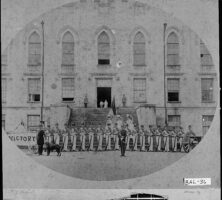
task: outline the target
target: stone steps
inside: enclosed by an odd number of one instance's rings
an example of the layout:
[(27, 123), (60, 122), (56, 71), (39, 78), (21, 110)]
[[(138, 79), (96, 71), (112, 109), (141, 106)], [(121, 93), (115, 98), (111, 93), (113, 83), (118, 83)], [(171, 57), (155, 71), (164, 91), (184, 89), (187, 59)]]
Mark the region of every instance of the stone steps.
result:
[[(110, 108), (103, 109), (97, 108), (72, 108), (71, 116), (70, 121), (70, 125), (72, 126), (76, 126), (78, 127), (84, 124), (84, 122), (86, 126), (98, 127), (96, 126), (100, 125), (105, 126), (106, 120), (107, 120), (107, 116), (110, 111)], [(126, 115), (129, 114), (133, 117), (133, 119), (134, 123), (138, 124), (138, 120), (135, 108), (129, 107), (126, 108), (118, 108), (117, 113), (117, 114), (121, 115), (124, 121), (126, 120)]]

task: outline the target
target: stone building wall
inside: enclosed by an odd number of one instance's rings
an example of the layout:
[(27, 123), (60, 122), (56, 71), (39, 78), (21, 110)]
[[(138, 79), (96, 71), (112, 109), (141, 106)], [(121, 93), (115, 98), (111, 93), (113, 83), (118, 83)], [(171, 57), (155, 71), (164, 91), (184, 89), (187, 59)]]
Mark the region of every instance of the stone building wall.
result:
[[(72, 107), (83, 107), (83, 99), (86, 93), (89, 101), (89, 107), (96, 107), (97, 103), (96, 87), (98, 83), (97, 79), (107, 78), (112, 80), (112, 98), (115, 97), (117, 107), (121, 105), (122, 95), (125, 94), (127, 98), (127, 106), (134, 107), (140, 106), (133, 101), (133, 78), (146, 78), (146, 104), (156, 104), (157, 116), (163, 124), (164, 116), (164, 79), (163, 24), (167, 22), (166, 37), (173, 31), (178, 34), (180, 45), (180, 70), (176, 72), (166, 68), (166, 78), (176, 77), (180, 79), (180, 103), (167, 103), (168, 110), (168, 114), (175, 114), (174, 108), (178, 108), (177, 114), (181, 116), (181, 124), (184, 128), (189, 124), (193, 125), (195, 130), (201, 135), (202, 129), (202, 115), (213, 115), (217, 104), (217, 98), (218, 84), (215, 70), (203, 72), (200, 65), (200, 38), (186, 26), (176, 19), (161, 11), (147, 4), (141, 3), (137, 1), (91, 1), (87, 0), (68, 4), (44, 14), (26, 26), (11, 42), (8, 49), (8, 64), (7, 71), (3, 72), (3, 77), (7, 79), (7, 100), (3, 107), (3, 114), (6, 114), (6, 129), (12, 129), (20, 122), (20, 118), (27, 121), (27, 114), (40, 114), (41, 102), (29, 103), (27, 95), (27, 80), (31, 77), (37, 77), (41, 78), (41, 71), (29, 71), (27, 65), (28, 57), (28, 38), (33, 31), (38, 32), (42, 39), (42, 34), (41, 21), (44, 20), (45, 51), (44, 68), (44, 97), (45, 115), (49, 114), (50, 105), (59, 104), (68, 104)], [(67, 30), (73, 34), (75, 43), (75, 71), (72, 73), (62, 73), (61, 68), (61, 61), (62, 57), (61, 48), (61, 40), (63, 35)], [(111, 53), (110, 66), (97, 66), (97, 37), (102, 31), (106, 31), (110, 38)], [(144, 34), (146, 42), (146, 67), (137, 67), (133, 66), (133, 39), (138, 30)], [(75, 77), (75, 101), (72, 103), (63, 103), (61, 100), (62, 89), (61, 88), (61, 78), (66, 77)], [(214, 78), (214, 103), (201, 103), (201, 77)], [(117, 69), (116, 65), (120, 60), (122, 67)], [(50, 116), (45, 116), (45, 121)]]

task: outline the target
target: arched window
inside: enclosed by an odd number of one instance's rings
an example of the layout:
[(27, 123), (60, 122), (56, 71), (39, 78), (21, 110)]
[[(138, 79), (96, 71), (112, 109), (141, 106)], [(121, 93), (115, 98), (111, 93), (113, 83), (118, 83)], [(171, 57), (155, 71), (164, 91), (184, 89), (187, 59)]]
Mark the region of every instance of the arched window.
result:
[(110, 40), (108, 35), (104, 30), (98, 37), (98, 64), (101, 65), (109, 65), (110, 63)]
[(37, 32), (33, 32), (30, 36), (29, 38), (28, 49), (28, 64), (30, 67), (35, 66), (40, 66), (41, 64), (41, 40), (39, 34)]
[(72, 34), (69, 31), (67, 32), (63, 35), (62, 42), (62, 67), (66, 72), (67, 70), (70, 71), (68, 72), (73, 71), (74, 67), (74, 39)]
[(213, 66), (213, 62), (212, 57), (208, 50), (206, 46), (201, 39), (200, 44), (200, 58), (202, 70), (205, 71), (210, 70)]
[(145, 38), (143, 34), (144, 33), (138, 32), (135, 36), (133, 46), (134, 65), (135, 66), (145, 66), (146, 64), (146, 47)]
[(179, 40), (177, 35), (173, 32), (171, 33), (170, 33), (167, 39), (167, 66), (169, 67), (178, 68), (180, 66), (179, 53)]

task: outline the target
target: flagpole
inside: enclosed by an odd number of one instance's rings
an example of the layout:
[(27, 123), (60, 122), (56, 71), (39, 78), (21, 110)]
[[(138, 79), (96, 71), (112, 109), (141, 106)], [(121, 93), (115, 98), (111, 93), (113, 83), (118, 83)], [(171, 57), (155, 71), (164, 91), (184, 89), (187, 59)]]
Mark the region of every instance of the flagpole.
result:
[(167, 114), (166, 99), (166, 68), (165, 59), (166, 61), (165, 56), (165, 35), (167, 23), (164, 23), (164, 34), (163, 38), (164, 46), (163, 51), (164, 49), (164, 102), (165, 116), (165, 126), (167, 126)]

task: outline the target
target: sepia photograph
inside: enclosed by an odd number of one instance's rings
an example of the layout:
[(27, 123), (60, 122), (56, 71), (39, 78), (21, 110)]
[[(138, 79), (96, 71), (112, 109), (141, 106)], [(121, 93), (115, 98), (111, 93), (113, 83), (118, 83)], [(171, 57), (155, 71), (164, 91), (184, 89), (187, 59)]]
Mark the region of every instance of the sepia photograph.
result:
[[(32, 1), (33, 5), (24, 0), (25, 9), (16, 16), (21, 19), (11, 36), (6, 36), (16, 19), (10, 19), (10, 4), (12, 13), (19, 7), (18, 1), (3, 1), (3, 37), (9, 42), (2, 44), (1, 52), (1, 90), (3, 143), (3, 152), (13, 150), (22, 158), (18, 163), (12, 161), (16, 154), (9, 156), (4, 169), (9, 165), (27, 165), (28, 171), (38, 171), (35, 176), (40, 178), (49, 172), (48, 181), (36, 183), (32, 178), (25, 178), (25, 185), (32, 181), (39, 188), (50, 188), (50, 178), (58, 177), (59, 183), (54, 186), (66, 189), (85, 188), (121, 188), (121, 182), (150, 176), (168, 168), (167, 177), (160, 176), (152, 182), (151, 178), (148, 184), (152, 187), (171, 188), (171, 184), (183, 188), (188, 185), (204, 185), (220, 187), (219, 170), (219, 162), (209, 172), (214, 171), (215, 178), (204, 174), (210, 166), (198, 164), (205, 157), (212, 157), (213, 148), (206, 145), (214, 138), (216, 151), (215, 160), (220, 157), (220, 149), (216, 142), (220, 140), (219, 123), (215, 126), (214, 136), (209, 136), (219, 103), (219, 90), (218, 61), (214, 61), (214, 53), (218, 59), (218, 48), (212, 54), (206, 39), (208, 31), (215, 32), (210, 23), (206, 28), (204, 19), (197, 26), (203, 32), (204, 38), (190, 26), (172, 12), (167, 12), (164, 7), (180, 3), (172, 0), (154, 1), (120, 0), (91, 0), (55, 1)], [(124, 196), (118, 199), (170, 199), (167, 194), (151, 193), (145, 195), (139, 194)], [(13, 178), (7, 175), (6, 188), (17, 188)], [(187, 9), (201, 5), (201, 1), (197, 0), (192, 3), (183, 2)], [(204, 0), (202, 4), (208, 4), (217, 11), (217, 1)], [(171, 174), (175, 172), (180, 179), (170, 181)], [(69, 185), (64, 178), (73, 179), (75, 183)], [(130, 184), (126, 187), (131, 190), (135, 185), (135, 181)], [(194, 153), (196, 163), (189, 161)], [(181, 169), (179, 163), (187, 163)], [(197, 18), (205, 14), (200, 12)], [(216, 45), (220, 41), (216, 37)], [(200, 174), (194, 173), (200, 169)], [(17, 187), (24, 188), (22, 184)], [(174, 166), (174, 170), (169, 169)]]

